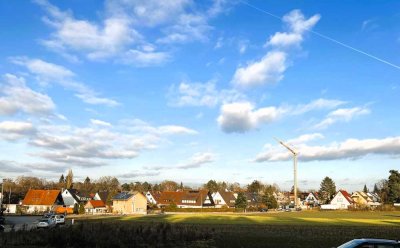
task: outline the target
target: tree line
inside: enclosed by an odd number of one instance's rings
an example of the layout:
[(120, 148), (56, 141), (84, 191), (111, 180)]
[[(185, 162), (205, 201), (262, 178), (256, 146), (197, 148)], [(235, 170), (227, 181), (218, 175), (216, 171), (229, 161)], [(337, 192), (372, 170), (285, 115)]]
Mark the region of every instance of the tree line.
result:
[[(166, 191), (189, 190), (194, 188), (171, 180), (166, 180), (159, 183), (140, 182), (139, 181), (121, 184), (116, 177), (108, 176), (104, 176), (94, 180), (87, 177), (82, 181), (74, 180), (73, 170), (69, 170), (66, 176), (61, 175), (58, 181), (47, 180), (29, 176), (21, 176), (14, 179), (4, 179), (4, 185), (5, 197), (11, 188), (12, 193), (11, 198), (17, 198), (22, 199), (29, 189), (75, 189), (83, 193), (90, 193), (106, 191), (113, 195), (121, 191), (138, 191), (142, 192), (151, 191)], [(275, 192), (280, 191), (279, 186), (275, 184), (265, 184), (257, 180), (247, 185), (243, 186), (236, 182), (232, 183), (222, 181), (218, 182), (215, 180), (209, 180), (208, 182), (194, 189), (205, 189), (214, 192), (220, 191), (247, 192), (258, 195), (260, 199), (264, 197), (265, 202), (270, 201), (269, 197)], [(376, 183), (372, 191), (369, 190), (365, 184), (361, 190), (365, 192), (372, 192), (377, 194), (384, 203), (400, 202), (400, 173), (396, 170), (390, 170), (388, 179), (383, 179)], [(327, 203), (333, 198), (337, 191), (335, 183), (330, 177), (325, 177), (321, 182), (319, 190), (310, 190), (318, 193), (321, 203)], [(301, 193), (300, 188), (297, 192)], [(291, 191), (293, 193), (293, 186)]]

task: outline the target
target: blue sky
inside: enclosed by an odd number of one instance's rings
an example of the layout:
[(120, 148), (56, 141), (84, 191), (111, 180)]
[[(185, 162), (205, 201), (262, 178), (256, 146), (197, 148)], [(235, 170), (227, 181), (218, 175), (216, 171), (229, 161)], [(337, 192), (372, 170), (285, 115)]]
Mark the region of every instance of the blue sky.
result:
[(272, 137), (277, 137), (286, 141), (299, 151), (299, 187), (304, 190), (317, 188), (325, 175), (332, 177), (340, 189), (357, 190), (366, 184), (370, 187), (379, 180), (387, 177), (389, 169), (399, 169), (400, 134), (399, 127), (400, 20), (399, 3), (395, 1), (331, 1), (327, 2), (271, 1), (227, 1), (223, 0), (197, 1), (186, 0), (166, 1), (134, 1), (108, 0), (104, 2), (75, 0), (66, 2), (37, 0), (37, 1), (0, 2), (0, 74), (0, 177), (31, 175), (56, 180), (71, 167), (78, 180), (87, 177), (116, 176), (122, 181), (142, 181), (157, 182), (168, 179), (190, 184), (200, 184), (212, 179), (246, 184), (256, 179), (266, 183), (276, 183), (286, 190), (292, 185), (292, 165), (290, 156)]

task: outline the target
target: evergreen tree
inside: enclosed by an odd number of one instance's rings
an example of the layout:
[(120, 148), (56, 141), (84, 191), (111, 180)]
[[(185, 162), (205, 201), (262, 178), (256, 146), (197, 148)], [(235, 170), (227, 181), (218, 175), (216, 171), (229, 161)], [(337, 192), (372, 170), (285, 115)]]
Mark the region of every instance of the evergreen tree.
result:
[(368, 193), (369, 191), (366, 185), (364, 185), (363, 191), (364, 193)]
[(254, 180), (251, 184), (247, 186), (247, 191), (251, 193), (257, 193), (257, 194), (261, 192), (264, 186), (260, 181), (256, 180)]
[(87, 185), (91, 183), (89, 182), (91, 182), (89, 177), (86, 177), (85, 181), (84, 179), (84, 184)]
[(374, 188), (373, 193), (377, 193), (375, 194), (379, 193), (379, 190), (377, 184), (374, 184)]
[(245, 194), (243, 192), (239, 192), (236, 200), (235, 201), (235, 208), (246, 209), (247, 205), (247, 200)]
[(400, 201), (400, 173), (396, 170), (390, 170), (390, 175), (388, 181), (388, 202), (391, 203)]
[(204, 185), (204, 189), (205, 188), (210, 191), (213, 192), (217, 192), (218, 190), (218, 185), (216, 181), (214, 180), (210, 180)]
[(180, 184), (180, 190), (183, 190), (184, 188), (182, 181)]
[(331, 178), (327, 177), (325, 177), (322, 181), (320, 185), (319, 196), (320, 194), (320, 198), (324, 204), (325, 203), (326, 203), (332, 199), (336, 192), (336, 187), (334, 182)]
[(264, 194), (262, 197), (262, 203), (266, 205), (268, 209), (274, 209), (278, 207), (278, 204), (276, 199), (273, 195), (270, 190), (266, 190), (265, 189)]
[(59, 180), (60, 185), (61, 184), (65, 183), (65, 179), (63, 174), (62, 174)]

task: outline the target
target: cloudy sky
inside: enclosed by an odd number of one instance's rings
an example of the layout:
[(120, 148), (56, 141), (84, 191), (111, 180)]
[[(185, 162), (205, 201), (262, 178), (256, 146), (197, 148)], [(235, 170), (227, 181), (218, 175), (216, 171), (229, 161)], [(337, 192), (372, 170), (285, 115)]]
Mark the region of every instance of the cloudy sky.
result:
[(56, 180), (71, 167), (78, 179), (86, 177), (117, 176), (122, 181), (145, 181), (156, 182), (167, 179), (194, 184), (214, 179), (246, 184), (255, 179), (289, 188), (292, 184), (292, 164), (290, 154), (275, 141), (273, 136), (286, 141), (299, 152), (299, 189), (317, 188), (324, 176), (331, 176), (339, 187), (351, 190), (360, 189), (365, 183), (370, 187), (377, 181), (388, 176), (389, 169), (400, 169), (400, 96), (400, 3), (396, 1), (345, 1), (335, 1), (307, 4), (296, 1), (237, 1), (215, 0), (199, 1), (183, 0), (165, 1), (107, 0), (103, 2), (92, 0), (52, 1), (0, 1), (0, 177), (31, 175)]

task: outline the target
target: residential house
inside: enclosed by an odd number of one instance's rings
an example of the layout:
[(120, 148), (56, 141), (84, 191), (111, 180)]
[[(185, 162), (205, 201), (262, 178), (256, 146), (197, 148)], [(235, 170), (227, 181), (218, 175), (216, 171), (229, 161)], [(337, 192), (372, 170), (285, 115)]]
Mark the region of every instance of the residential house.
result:
[[(19, 194), (7, 192), (5, 192), (4, 197), (2, 200), (3, 205), (2, 208), (3, 209), (5, 214), (16, 214), (17, 212), (17, 207), (18, 209), (21, 205), (22, 204), (21, 195)], [(1, 196), (1, 192), (0, 194)]]
[(354, 202), (354, 201), (351, 196), (347, 191), (343, 190), (339, 190), (336, 194), (331, 201), (329, 205), (330, 205), (335, 209), (348, 209), (349, 206), (353, 206)]
[(85, 213), (94, 214), (105, 213), (107, 212), (107, 208), (105, 203), (101, 200), (90, 200), (85, 204), (84, 209), (85, 207)]
[(75, 205), (86, 204), (89, 200), (93, 199), (90, 196), (80, 192), (78, 190), (74, 189), (66, 189), (62, 192), (62, 196), (64, 203), (64, 205), (69, 208), (74, 208)]
[(153, 192), (151, 191), (147, 191), (145, 194), (146, 197), (149, 204), (153, 204), (157, 205), (161, 196), (161, 192), (157, 191)]
[(47, 212), (53, 210), (58, 206), (63, 206), (63, 199), (61, 195), (61, 191), (59, 190), (40, 190), (30, 189), (27, 193), (23, 201), (22, 202), (22, 206), (27, 209), (26, 210), (27, 213), (34, 213)]
[(355, 191), (351, 196), (354, 202), (357, 207), (375, 207), (380, 205), (380, 203), (376, 201), (378, 199), (374, 195), (370, 193), (366, 193), (362, 191)]
[(160, 206), (166, 206), (174, 204), (179, 208), (193, 208), (214, 207), (215, 205), (211, 193), (207, 190), (188, 190), (184, 191), (177, 191), (179, 192), (171, 191), (166, 191), (161, 193), (158, 204)]
[(258, 207), (259, 203), (261, 199), (259, 198), (261, 197), (258, 193), (246, 192), (244, 193), (247, 200), (247, 207)]
[(288, 204), (289, 202), (289, 198), (285, 193), (281, 192), (274, 192), (273, 195), (277, 201), (278, 205), (278, 206), (282, 207)]
[(147, 214), (147, 198), (141, 193), (136, 191), (134, 192), (122, 192), (118, 194), (112, 198), (113, 206), (113, 211), (114, 213), (125, 214)]
[(235, 204), (236, 198), (233, 192), (227, 191), (219, 191), (212, 194), (212, 198), (214, 202), (216, 208), (226, 207), (230, 208), (235, 207)]
[(302, 207), (308, 208), (312, 208), (317, 206), (319, 205), (319, 201), (318, 194), (317, 192), (310, 192), (308, 193), (302, 193), (301, 202)]
[(110, 199), (108, 199), (110, 195), (108, 191), (98, 191), (100, 192), (96, 192), (92, 198), (94, 200), (99, 200), (103, 201), (107, 206), (107, 201)]

